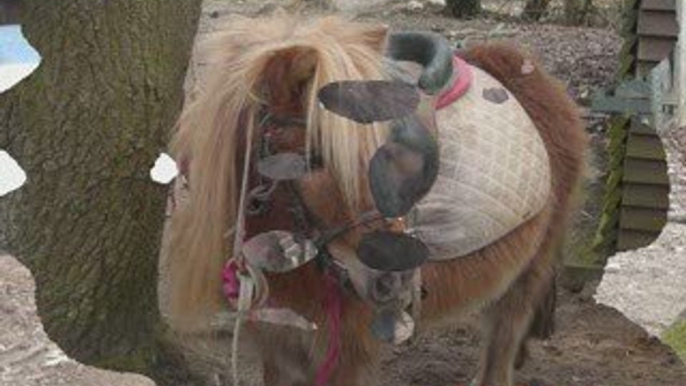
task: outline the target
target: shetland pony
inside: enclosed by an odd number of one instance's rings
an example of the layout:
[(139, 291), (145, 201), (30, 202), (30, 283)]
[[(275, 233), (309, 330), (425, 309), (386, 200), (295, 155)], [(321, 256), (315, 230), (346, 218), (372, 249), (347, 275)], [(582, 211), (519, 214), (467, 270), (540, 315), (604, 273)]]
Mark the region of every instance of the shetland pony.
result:
[[(232, 250), (246, 150), (257, 148), (261, 128), (260, 111), (266, 108), (274, 115), (303, 118), (301, 124), (291, 120), (278, 128), (275, 143), (278, 148), (305, 154), (319, 164), (296, 184), (304, 205), (327, 227), (353, 220), (374, 205), (369, 193), (367, 171), (373, 153), (389, 135), (386, 123), (362, 125), (322, 110), (316, 92), (331, 81), (386, 79), (383, 58), (388, 32), (386, 27), (347, 21), (333, 16), (308, 20), (277, 14), (265, 19), (237, 19), (212, 40), (209, 47), (214, 56), (203, 93), (184, 108), (172, 146), (176, 158), (187, 160), (189, 201), (172, 214), (169, 254), (169, 324), (180, 332), (211, 331), (213, 318), (228, 307), (222, 292), (221, 272)], [(426, 263), (421, 267), (425, 295), (421, 303), (421, 325), (427, 325), (473, 309), (483, 309), (485, 345), (474, 384), (484, 386), (512, 386), (516, 357), (527, 334), (535, 334), (531, 322), (550, 296), (555, 264), (554, 250), (562, 238), (571, 209), (570, 197), (580, 178), (587, 140), (577, 109), (562, 87), (535, 62), (505, 44), (473, 47), (462, 54), (464, 59), (494, 76), (517, 98), (535, 124), (549, 154), (552, 190), (542, 211), (510, 233), (480, 250), (453, 260)], [(324, 360), (330, 326), (325, 307), (329, 284), (313, 263), (286, 273), (267, 274), (270, 304), (289, 308), (322, 327), (313, 332), (261, 324), (248, 327), (263, 360), (265, 385), (312, 385), (316, 367)], [(344, 296), (340, 316), (340, 355), (330, 385), (348, 386), (373, 384), (378, 371), (380, 343), (368, 331), (372, 313), (369, 306), (354, 296)], [(278, 185), (265, 212), (246, 218), (245, 238), (267, 230), (292, 228), (293, 218), (288, 189)], [(356, 259), (355, 252), (363, 231), (386, 226), (379, 222), (349, 231), (330, 245), (332, 255), (343, 261)], [(526, 60), (534, 64), (528, 71), (521, 71)], [(247, 181), (256, 182), (260, 177), (251, 173)]]

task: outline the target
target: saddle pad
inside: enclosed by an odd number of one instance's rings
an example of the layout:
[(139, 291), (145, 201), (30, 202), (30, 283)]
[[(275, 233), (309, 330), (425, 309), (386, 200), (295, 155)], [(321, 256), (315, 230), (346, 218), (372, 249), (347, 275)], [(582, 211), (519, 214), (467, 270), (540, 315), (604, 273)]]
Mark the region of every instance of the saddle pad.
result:
[(550, 167), (547, 152), (534, 124), (514, 96), (497, 80), (479, 68), (471, 66), (473, 77), (469, 90), (454, 103), (436, 112), (437, 137), (440, 147), (441, 161), (438, 178), (431, 190), (418, 204), (408, 217), (409, 229), (428, 246), (433, 260), (445, 260), (463, 256), (491, 244), (539, 213), (547, 201), (551, 190)]

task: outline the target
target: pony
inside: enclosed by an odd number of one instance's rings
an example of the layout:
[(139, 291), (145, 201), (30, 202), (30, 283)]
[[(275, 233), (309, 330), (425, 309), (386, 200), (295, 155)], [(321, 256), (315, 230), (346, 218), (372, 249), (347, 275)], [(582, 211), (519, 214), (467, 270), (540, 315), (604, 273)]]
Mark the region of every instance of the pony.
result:
[[(377, 206), (370, 188), (370, 166), (376, 152), (393, 136), (390, 122), (382, 120), (363, 123), (329, 112), (319, 97), (325, 85), (343, 81), (361, 82), (390, 79), (386, 56), (392, 34), (387, 26), (352, 21), (338, 16), (324, 16), (311, 19), (278, 13), (257, 19), (239, 17), (206, 43), (211, 56), (204, 89), (183, 107), (171, 147), (188, 179), (188, 202), (174, 211), (171, 218), (169, 249), (169, 305), (167, 319), (173, 329), (188, 334), (213, 330), (215, 317), (231, 307), (223, 290), (222, 273), (237, 251), (235, 244), (270, 230), (293, 230), (295, 224), (321, 232), (352, 223), (328, 242), (326, 250), (334, 260), (353, 266), (360, 260), (360, 248), (367, 232), (395, 230), (397, 220), (378, 218), (363, 222), (354, 222)], [(473, 384), (481, 386), (512, 386), (515, 365), (522, 355), (527, 336), (546, 335), (546, 321), (554, 307), (555, 250), (563, 238), (573, 206), (572, 197), (582, 173), (587, 138), (577, 108), (560, 83), (545, 72), (536, 60), (505, 43), (475, 46), (459, 53), (466, 62), (492, 76), (523, 106), (543, 144), (549, 165), (549, 188), (534, 215), (494, 241), (457, 258), (425, 262), (417, 269), (421, 274), (421, 305), (416, 322), (423, 328), (432, 328), (476, 309), (483, 312), (484, 351)], [(247, 333), (255, 343), (262, 361), (265, 385), (311, 385), (320, 374), (322, 362), (328, 367), (327, 384), (341, 386), (370, 385), (378, 375), (380, 342), (371, 331), (375, 316), (374, 307), (352, 292), (346, 292), (312, 260), (285, 272), (266, 272), (262, 278), (269, 294), (261, 294), (271, 306), (287, 308), (319, 327), (315, 331), (265, 323), (247, 323)], [(259, 185), (265, 178), (254, 169), (266, 135), (274, 148), (302, 155), (307, 163), (298, 179), (270, 186), (268, 200), (245, 203), (245, 190)], [(438, 134), (455, 122), (443, 121), (434, 128)]]

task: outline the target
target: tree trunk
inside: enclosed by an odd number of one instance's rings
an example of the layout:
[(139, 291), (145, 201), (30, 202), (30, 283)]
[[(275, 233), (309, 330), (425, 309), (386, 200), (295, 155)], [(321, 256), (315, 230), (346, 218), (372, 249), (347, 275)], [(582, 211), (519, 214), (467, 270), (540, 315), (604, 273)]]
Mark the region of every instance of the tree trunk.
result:
[(481, 0), (446, 0), (446, 10), (453, 16), (457, 18), (468, 18), (473, 17), (477, 15), (481, 12)]
[(593, 6), (593, 0), (565, 0), (565, 5), (564, 9), (566, 22), (571, 25), (579, 25), (584, 24)]
[[(165, 145), (183, 99), (183, 83), (199, 18), (201, 0), (156, 1), (152, 0), (24, 0), (22, 16), (23, 32), (44, 59), (36, 72), (10, 91), (0, 95), (0, 148), (9, 152), (28, 173), (27, 185), (0, 200), (0, 247), (17, 257), (32, 271), (37, 283), (37, 307), (47, 333), (67, 354), (84, 363), (110, 369), (143, 372), (166, 386), (164, 362), (171, 361), (157, 305), (157, 260), (163, 226), (167, 187), (152, 182), (148, 171)], [(184, 367), (174, 362), (174, 371)]]
[(550, 2), (550, 0), (527, 0), (522, 15), (525, 20), (534, 21), (538, 21), (543, 16), (547, 9)]

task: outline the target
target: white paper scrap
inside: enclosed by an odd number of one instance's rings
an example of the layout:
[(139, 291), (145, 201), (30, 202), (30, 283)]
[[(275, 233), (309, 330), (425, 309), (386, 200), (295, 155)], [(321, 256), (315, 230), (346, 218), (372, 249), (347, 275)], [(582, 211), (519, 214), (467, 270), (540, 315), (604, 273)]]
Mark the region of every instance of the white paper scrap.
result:
[(178, 168), (176, 163), (169, 155), (165, 153), (161, 153), (155, 162), (154, 166), (150, 171), (150, 175), (153, 181), (163, 184), (168, 184), (179, 174)]
[(0, 197), (20, 188), (26, 182), (27, 178), (26, 174), (14, 158), (11, 157), (6, 151), (0, 150)]
[(41, 56), (29, 43), (24, 37), (21, 30), (21, 26), (17, 25), (7, 25), (5, 26), (0, 26), (0, 93), (8, 90), (35, 71), (38, 67), (41, 61)]

